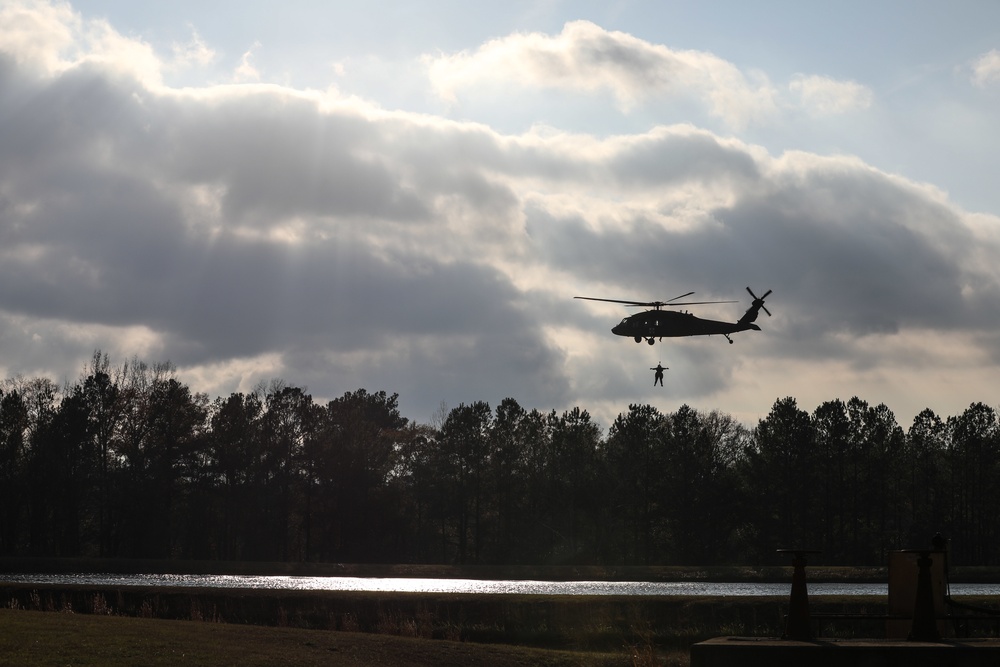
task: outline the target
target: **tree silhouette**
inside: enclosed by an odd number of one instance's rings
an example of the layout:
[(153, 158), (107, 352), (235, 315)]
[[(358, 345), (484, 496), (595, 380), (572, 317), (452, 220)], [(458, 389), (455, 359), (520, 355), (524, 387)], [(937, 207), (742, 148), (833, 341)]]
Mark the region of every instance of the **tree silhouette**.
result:
[(809, 414), (791, 397), (780, 398), (753, 428), (717, 411), (702, 413), (684, 404), (672, 414), (636, 403), (617, 416), (605, 436), (583, 407), (545, 414), (507, 397), (494, 410), (481, 400), (442, 410), (437, 424), (413, 424), (399, 413), (397, 395), (359, 389), (319, 405), (305, 389), (278, 381), (216, 400), (191, 392), (168, 363), (149, 365), (134, 358), (116, 367), (97, 351), (78, 382), (60, 388), (45, 378), (11, 378), (0, 392), (0, 555), (138, 557), (246, 560), (532, 564), (695, 564), (776, 562), (777, 547), (820, 548), (829, 564), (884, 564), (887, 550), (923, 545), (938, 530), (952, 538), (952, 563), (993, 564), (1000, 541), (992, 512), (1000, 499), (1000, 424), (996, 410), (981, 402), (946, 420), (925, 409), (905, 433), (888, 407), (856, 398), (826, 401)]

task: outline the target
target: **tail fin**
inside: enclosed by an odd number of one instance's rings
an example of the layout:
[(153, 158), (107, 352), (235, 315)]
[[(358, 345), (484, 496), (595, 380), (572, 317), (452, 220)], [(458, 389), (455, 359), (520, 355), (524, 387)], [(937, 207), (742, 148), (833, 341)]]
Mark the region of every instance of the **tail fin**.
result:
[(751, 306), (744, 314), (739, 320), (739, 324), (748, 324), (753, 323), (757, 319), (759, 312), (760, 308), (758, 307)]

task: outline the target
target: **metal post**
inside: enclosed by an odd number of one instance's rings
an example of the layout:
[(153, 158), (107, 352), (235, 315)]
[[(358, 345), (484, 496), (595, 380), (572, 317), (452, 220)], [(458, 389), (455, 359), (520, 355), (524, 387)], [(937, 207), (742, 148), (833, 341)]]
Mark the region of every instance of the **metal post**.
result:
[(799, 641), (808, 641), (813, 639), (806, 582), (805, 567), (807, 563), (806, 555), (821, 552), (813, 550), (779, 549), (778, 552), (792, 554), (794, 567), (789, 605), (789, 611), (786, 623), (785, 633), (781, 638)]

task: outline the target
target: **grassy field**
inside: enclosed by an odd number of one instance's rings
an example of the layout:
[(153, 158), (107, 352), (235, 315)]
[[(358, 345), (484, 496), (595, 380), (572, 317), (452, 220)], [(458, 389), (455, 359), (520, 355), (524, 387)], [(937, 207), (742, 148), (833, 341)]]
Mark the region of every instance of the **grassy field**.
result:
[(662, 596), (607, 596), (464, 594), (206, 589), (151, 587), (91, 588), (82, 586), (0, 585), (0, 600), (7, 609), (188, 621), (373, 634), (485, 644), (504, 644), (556, 650), (613, 651), (632, 646), (652, 646), (666, 650), (686, 650), (691, 643), (721, 634), (772, 636), (781, 632), (782, 617), (788, 601), (783, 597), (742, 598)]
[(624, 647), (614, 652), (558, 651), (532, 648), (344, 632), (248, 626), (64, 613), (51, 613), (0, 609), (0, 664), (21, 667), (89, 666), (114, 667), (197, 665), (269, 666), (278, 665), (345, 667), (377, 665), (465, 667), (472, 665), (511, 666), (520, 665), (602, 667), (661, 665), (682, 667), (688, 664), (687, 651), (656, 651), (647, 646)]
[[(469, 665), (615, 665), (684, 667), (691, 644), (719, 635), (780, 636), (787, 601), (782, 598), (667, 597), (615, 598), (600, 596), (475, 596), (370, 593), (278, 595), (272, 592), (247, 595), (229, 590), (218, 595), (164, 590), (130, 591), (117, 596), (86, 589), (6, 589), (1, 593), (9, 608), (0, 610), (0, 664), (20, 665), (143, 664), (188, 664)], [(814, 600), (814, 610), (862, 613), (884, 613), (883, 601), (851, 599)]]

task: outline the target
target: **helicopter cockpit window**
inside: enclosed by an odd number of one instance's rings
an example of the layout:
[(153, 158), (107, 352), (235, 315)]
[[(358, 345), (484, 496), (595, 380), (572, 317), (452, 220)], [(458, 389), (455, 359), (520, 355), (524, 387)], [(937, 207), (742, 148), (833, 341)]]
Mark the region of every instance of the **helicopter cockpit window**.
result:
[(624, 317), (620, 324), (625, 324), (629, 319), (629, 317)]

